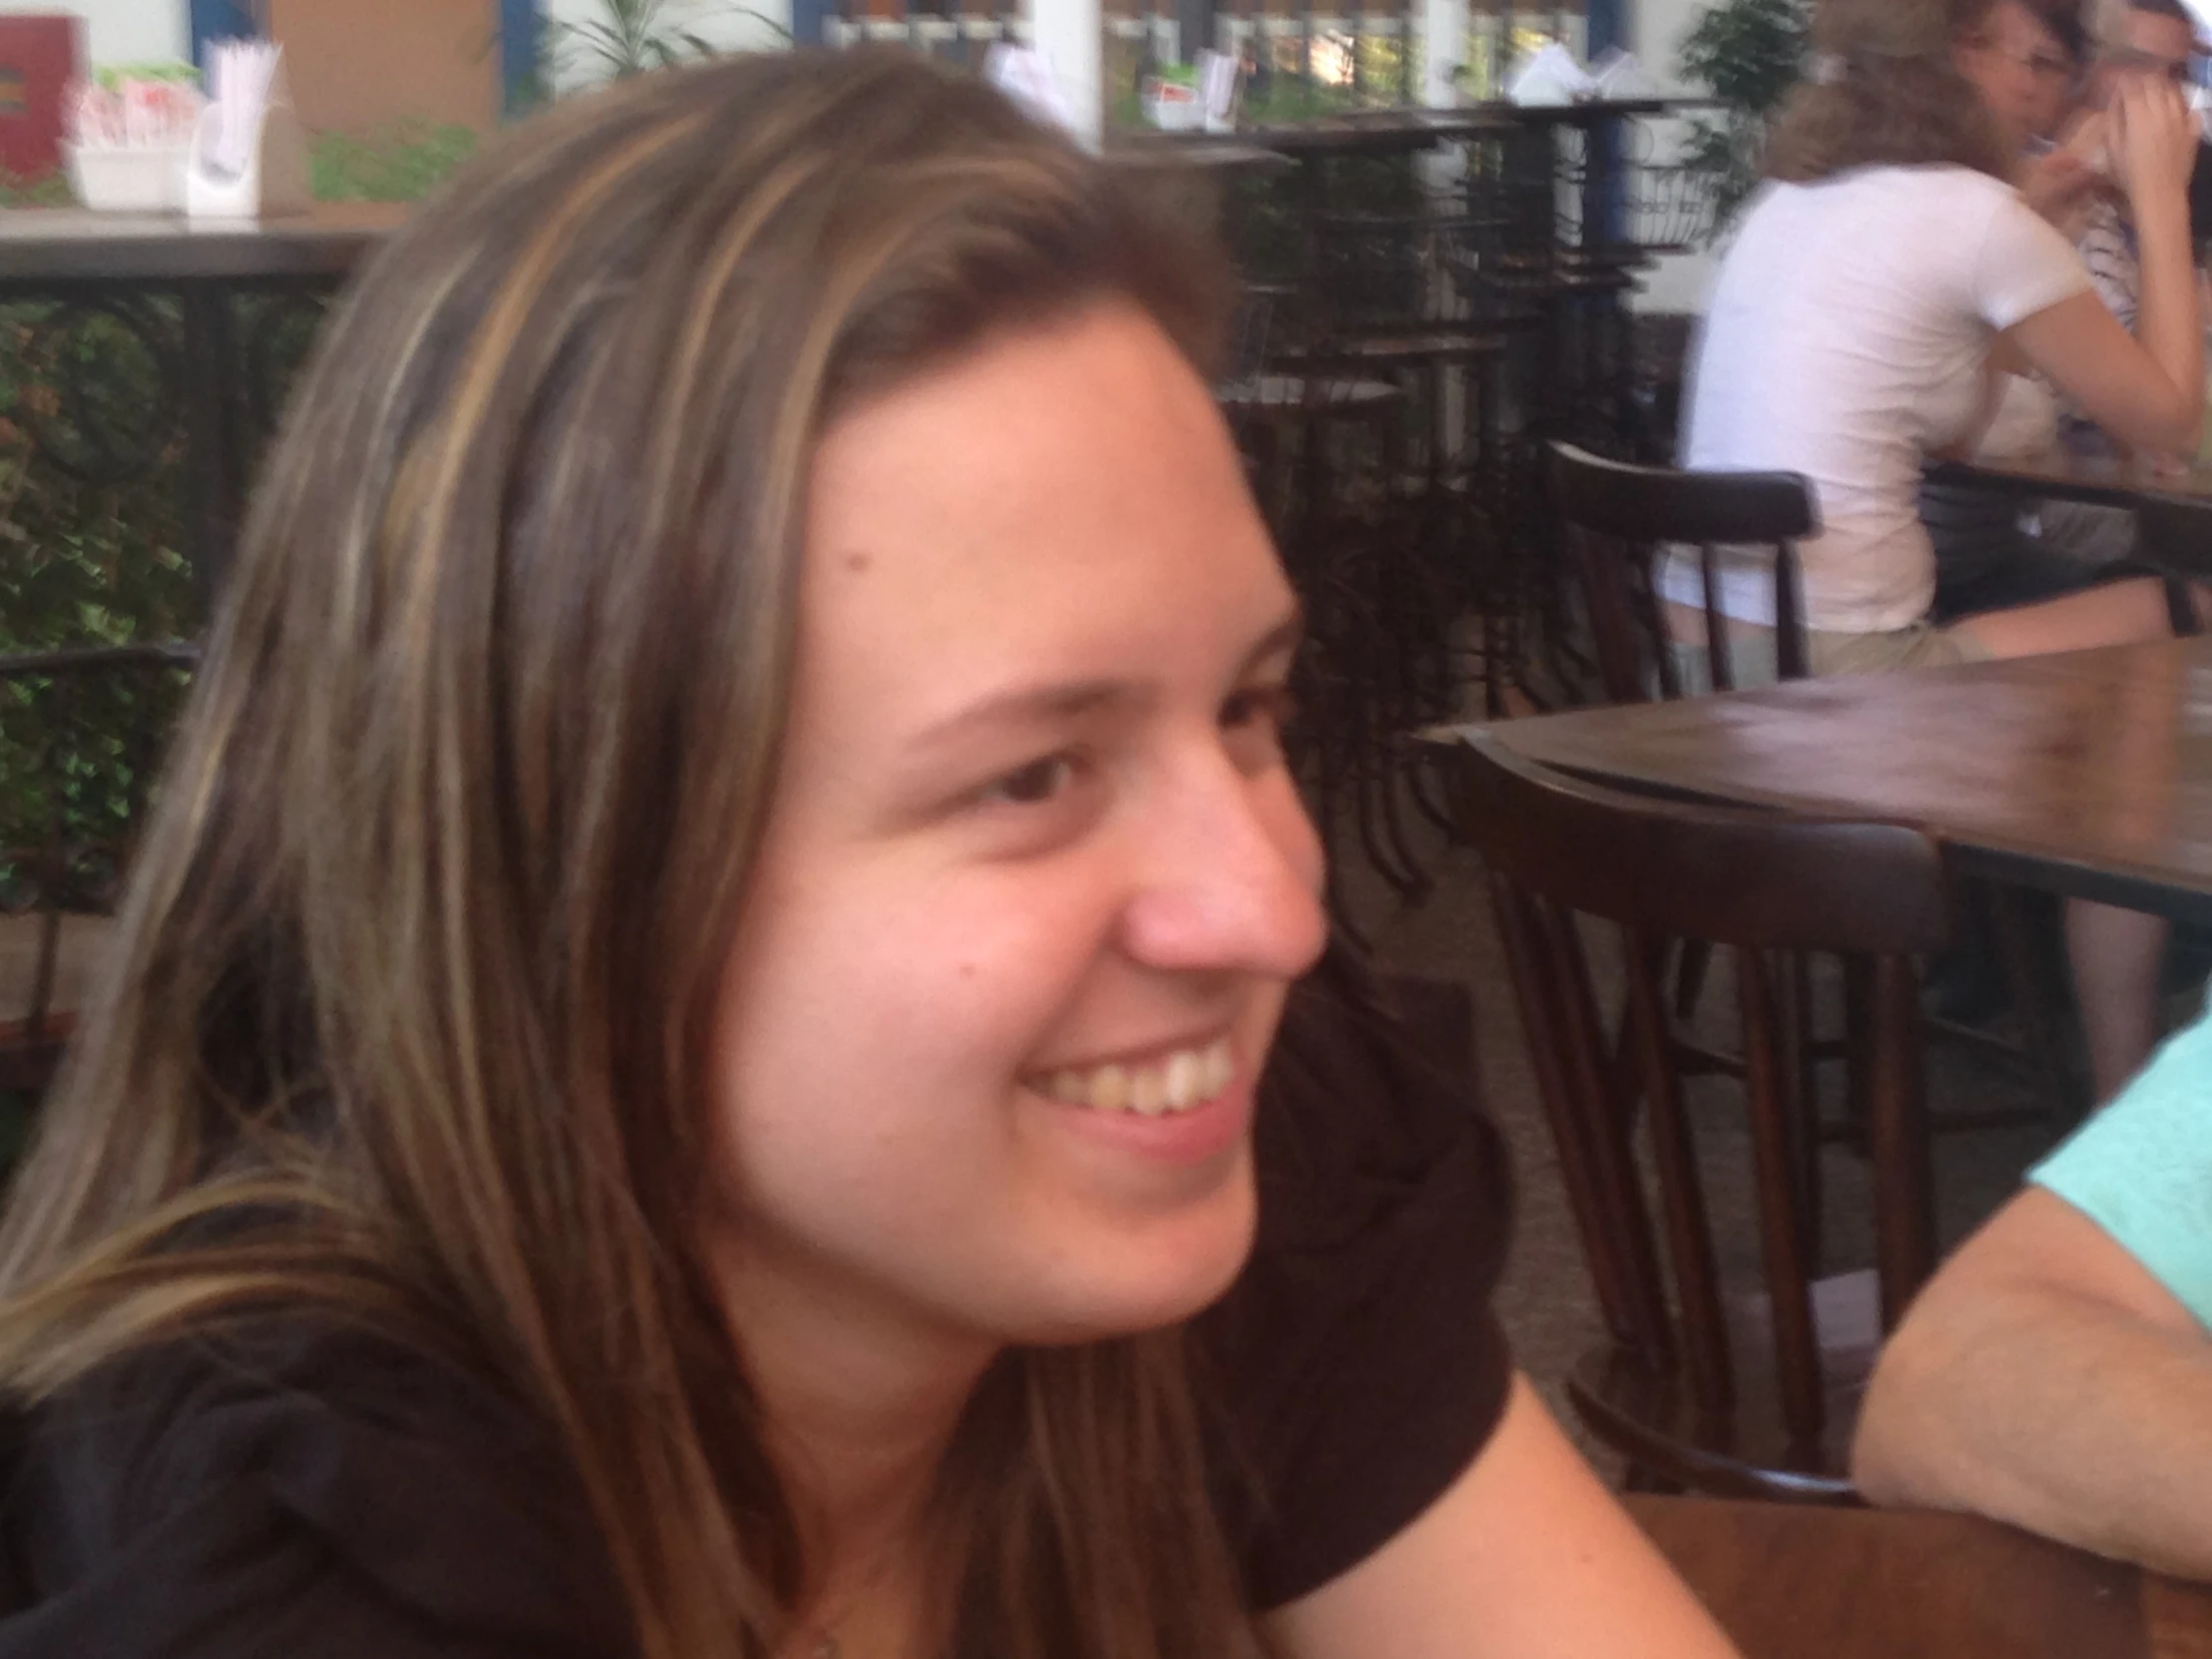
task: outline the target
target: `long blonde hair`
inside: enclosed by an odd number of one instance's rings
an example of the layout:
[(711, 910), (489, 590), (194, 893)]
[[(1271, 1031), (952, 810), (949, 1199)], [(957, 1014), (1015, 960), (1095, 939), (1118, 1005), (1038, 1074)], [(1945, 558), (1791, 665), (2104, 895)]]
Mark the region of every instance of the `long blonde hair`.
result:
[(1812, 74), (1793, 91), (1767, 143), (1766, 176), (1789, 183), (1812, 183), (1858, 167), (1950, 164), (2011, 180), (2017, 164), (1981, 98), (1951, 57), (1955, 46), (1985, 22), (1997, 0), (1815, 0)]
[[(1210, 351), (1228, 290), (1218, 251), (1154, 217), (1111, 173), (977, 85), (897, 54), (738, 58), (574, 102), (520, 129), (391, 240), (337, 310), (275, 447), (123, 914), (115, 959), (0, 1231), (0, 1391), (23, 1403), (182, 1331), (272, 1309), (363, 1320), (476, 1365), (555, 1429), (583, 1482), (649, 1659), (769, 1652), (787, 1639), (808, 1566), (697, 1249), (703, 1034), (775, 779), (792, 663), (804, 493), (814, 442), (841, 406), (1005, 327), (1116, 293), (1143, 305), (1196, 361)], [(1007, 1354), (979, 1390), (945, 1473), (938, 1529), (966, 1574), (939, 1627), (1014, 1656), (1188, 1656), (1217, 1650), (1235, 1595), (1200, 1475), (1192, 1405), (1172, 1333), (1059, 1354)]]

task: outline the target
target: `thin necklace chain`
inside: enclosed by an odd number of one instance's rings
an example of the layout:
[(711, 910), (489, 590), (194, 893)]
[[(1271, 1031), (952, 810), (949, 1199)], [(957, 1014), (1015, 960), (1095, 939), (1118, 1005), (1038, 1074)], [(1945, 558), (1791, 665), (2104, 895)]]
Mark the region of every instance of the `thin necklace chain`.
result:
[(865, 1603), (870, 1593), (881, 1584), (897, 1560), (898, 1550), (892, 1549), (885, 1552), (864, 1575), (834, 1618), (824, 1621), (809, 1652), (809, 1659), (842, 1659), (843, 1649), (836, 1627), (850, 1617), (852, 1613)]

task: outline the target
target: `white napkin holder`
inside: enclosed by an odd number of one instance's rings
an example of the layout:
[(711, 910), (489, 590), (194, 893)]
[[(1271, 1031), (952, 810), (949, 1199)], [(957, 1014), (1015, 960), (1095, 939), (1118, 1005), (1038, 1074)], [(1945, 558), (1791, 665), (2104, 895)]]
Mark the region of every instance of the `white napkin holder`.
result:
[(62, 147), (69, 180), (83, 207), (104, 212), (165, 214), (181, 212), (185, 204), (185, 178), (190, 151), (186, 146), (86, 145), (65, 141)]
[(219, 113), (213, 104), (203, 111), (185, 175), (185, 210), (190, 219), (251, 220), (302, 215), (310, 212), (313, 203), (306, 134), (287, 98), (279, 90), (265, 112), (245, 172), (232, 177), (212, 161)]
[(1507, 84), (1508, 101), (1523, 107), (1557, 107), (1587, 100), (1596, 92), (1596, 82), (1565, 47), (1553, 42), (1538, 49), (1519, 66)]

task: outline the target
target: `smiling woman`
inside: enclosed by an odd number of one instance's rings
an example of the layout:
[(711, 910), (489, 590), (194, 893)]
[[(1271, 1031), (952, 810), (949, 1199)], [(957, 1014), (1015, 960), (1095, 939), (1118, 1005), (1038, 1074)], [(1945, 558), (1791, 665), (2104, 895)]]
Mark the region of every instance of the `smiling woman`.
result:
[(1153, 221), (1107, 171), (973, 82), (870, 53), (739, 60), (562, 107), (474, 167), (381, 253), (329, 331), (279, 438), (125, 917), (120, 961), (0, 1230), (0, 1398), (8, 1408), (0, 1655), (1007, 1655), (1017, 1659), (1193, 1659), (1269, 1646), (1312, 1658), (1725, 1654), (1726, 1646), (1514, 1380), (1488, 1304), (1509, 1208), (1495, 1140), (1324, 940), (1319, 852), (1279, 747), (1299, 618), (1203, 375), (1223, 300), (1219, 253)]

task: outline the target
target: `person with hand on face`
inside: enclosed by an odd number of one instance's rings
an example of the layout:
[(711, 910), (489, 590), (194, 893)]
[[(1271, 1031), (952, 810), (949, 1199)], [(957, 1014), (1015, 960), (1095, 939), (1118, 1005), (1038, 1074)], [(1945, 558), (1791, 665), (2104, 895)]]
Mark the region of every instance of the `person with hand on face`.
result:
[[(2194, 27), (2179, 0), (2103, 0), (2094, 8), (2094, 65), (2079, 80), (2079, 106), (2054, 105), (2043, 90), (2071, 84), (2051, 71), (2061, 54), (2079, 66), (2087, 36), (2071, 3), (2030, 7), (2007, 1), (1959, 63), (2007, 137), (2032, 133), (2021, 179), (2022, 195), (2075, 242), (2098, 297), (2131, 333), (2140, 310), (2140, 249), (2116, 145), (2118, 92), (2132, 80), (2187, 88), (2196, 55)], [(1944, 620), (2056, 597), (2147, 568), (2120, 564), (2135, 552), (2134, 514), (2119, 508), (2050, 500), (2023, 508), (2012, 497), (1959, 485), (1930, 485), (1924, 487), (1920, 507), (1935, 544), (1937, 579), (1934, 615)], [(2111, 453), (2118, 447), (2072, 397), (2057, 393), (2039, 372), (2002, 374), (1996, 408), (1973, 453), (1999, 461), (2041, 453), (2062, 441), (2071, 449)], [(2171, 219), (2171, 193), (2152, 211)], [(2047, 140), (2064, 117), (2061, 141)], [(2171, 603), (2185, 603), (2185, 591), (2177, 588)]]
[[(1693, 359), (1681, 460), (1691, 469), (1789, 470), (1807, 475), (1815, 490), (1819, 530), (1799, 545), (1808, 657), (1818, 675), (1941, 664), (2171, 637), (2176, 618), (2160, 580), (2132, 577), (2046, 601), (1949, 618), (1935, 615), (1935, 546), (1917, 507), (1922, 469), (1930, 458), (1969, 450), (1991, 410), (2001, 370), (2034, 367), (2126, 440), (2150, 449), (2193, 450), (2203, 413), (2204, 349), (2184, 191), (2197, 149), (2194, 123), (2172, 83), (2129, 81), (2114, 100), (2115, 151), (2136, 215), (2143, 253), (2143, 304), (2133, 337), (2096, 297), (2076, 252), (2016, 189), (2017, 151), (1973, 92), (1963, 64), (1988, 48), (1991, 0), (1819, 0), (1814, 13), (1815, 66), (1782, 115), (1767, 150), (1768, 179), (1746, 209), (1723, 262)], [(2068, 939), (2099, 1095), (2113, 1092), (2152, 1048), (2162, 924), (2135, 912), (2077, 903), (2068, 911)], [(1773, 655), (1773, 581), (1762, 560), (1724, 569), (1720, 600), (1742, 676)], [(1671, 632), (1689, 683), (1700, 678), (1703, 586), (1693, 560), (1671, 559), (1660, 577)]]
[(1326, 937), (1320, 849), (1281, 747), (1302, 620), (1208, 381), (1233, 289), (1221, 251), (1148, 210), (1126, 179), (971, 79), (899, 52), (742, 56), (565, 102), (480, 159), (385, 246), (338, 307), (278, 436), (123, 915), (110, 977), (0, 1227), (0, 1656), (619, 1659), (1203, 1659), (1265, 1650), (1297, 1659), (1726, 1659), (1733, 1649), (1515, 1375), (1489, 1307), (1510, 1210), (1497, 1139)]
[[(2128, 195), (2115, 175), (2112, 110), (2120, 88), (2133, 79), (2170, 84), (2185, 91), (2192, 83), (2199, 47), (2195, 23), (2180, 0), (2103, 0), (2095, 6), (2095, 61), (2087, 80), (2083, 105), (2057, 155), (2071, 156), (2090, 182), (2056, 220), (2074, 240), (2098, 296), (2129, 331), (2137, 330), (2142, 282), (2140, 241)], [(2071, 501), (2043, 501), (2032, 512), (2036, 553), (2023, 568), (2041, 570), (2052, 557), (2092, 569), (2131, 557), (2137, 548), (2134, 514), (2123, 508)], [(2112, 455), (2126, 451), (2071, 398), (2054, 398), (2052, 440), (2075, 452)], [(2189, 186), (2192, 243), (2197, 239), (2196, 194), (2204, 181), (2192, 175)], [(2204, 172), (2201, 141), (2196, 175)]]
[[(2115, 108), (2121, 89), (2132, 84), (2169, 85), (2184, 96), (2192, 82), (2199, 51), (2195, 22), (2179, 0), (2107, 0), (2097, 8), (2096, 61), (2090, 76), (2087, 108), (2068, 137), (2067, 149), (2090, 159), (2098, 185), (2082, 201), (2074, 236), (2097, 292), (2126, 329), (2136, 330), (2142, 285), (2140, 241), (2132, 200), (2113, 175)], [(2086, 424), (2086, 416), (2069, 409), (2073, 424)]]
[[(2093, 157), (2085, 142), (2055, 143), (2074, 106), (2087, 55), (2087, 36), (2076, 0), (1999, 0), (1953, 56), (2016, 161), (2016, 182), (2026, 203), (2074, 239), (2100, 183), (2101, 152)], [(1935, 551), (1936, 587), (1930, 615), (1938, 622), (2061, 596), (2095, 584), (2096, 572), (2080, 558), (2044, 539), (2033, 513), (2012, 498), (1961, 484), (1923, 484), (1918, 507)], [(2058, 441), (2058, 400), (2041, 374), (1996, 373), (1994, 402), (1971, 447), (1976, 459), (2040, 454)], [(1983, 978), (1996, 977), (1984, 962)]]
[(1979, 29), (1962, 46), (1955, 59), (2005, 141), (2022, 160), (2018, 184), (2029, 205), (2056, 223), (2093, 188), (2099, 176), (2089, 156), (2057, 141), (2074, 107), (2088, 49), (2079, 0), (1997, 0)]

